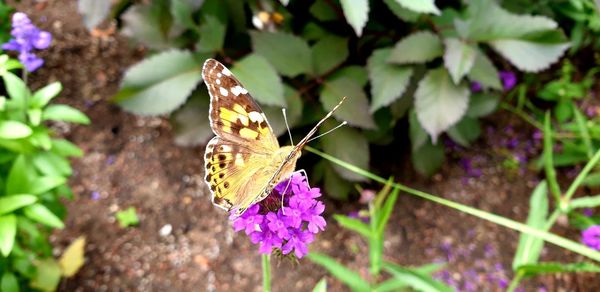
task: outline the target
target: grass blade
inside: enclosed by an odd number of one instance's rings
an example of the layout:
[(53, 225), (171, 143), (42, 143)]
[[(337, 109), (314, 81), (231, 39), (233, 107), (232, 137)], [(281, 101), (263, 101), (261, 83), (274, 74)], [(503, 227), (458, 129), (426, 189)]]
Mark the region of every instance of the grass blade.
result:
[(341, 264), (336, 261), (332, 258), (322, 254), (314, 253), (309, 253), (307, 256), (310, 260), (322, 266), (326, 269), (335, 277), (350, 287), (351, 289), (359, 291), (370, 291), (370, 286), (368, 282), (361, 278), (359, 274), (347, 268)]

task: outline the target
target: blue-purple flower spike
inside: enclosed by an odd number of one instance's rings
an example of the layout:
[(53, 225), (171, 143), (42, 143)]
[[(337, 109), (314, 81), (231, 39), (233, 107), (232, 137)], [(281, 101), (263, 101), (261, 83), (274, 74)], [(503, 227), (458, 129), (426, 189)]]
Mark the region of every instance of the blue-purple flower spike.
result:
[(44, 61), (32, 52), (34, 49), (41, 50), (48, 48), (52, 40), (52, 36), (49, 32), (41, 30), (31, 23), (31, 22), (27, 15), (21, 12), (16, 12), (12, 18), (12, 27), (11, 34), (13, 38), (6, 43), (2, 45), (2, 49), (19, 52), (18, 57), (19, 61), (24, 65), (27, 71), (32, 72), (36, 70), (43, 65)]
[(326, 226), (326, 220), (321, 216), (326, 206), (315, 198), (322, 196), (319, 188), (310, 188), (306, 177), (300, 173), (294, 173), (291, 178), (280, 183), (276, 186), (270, 196), (261, 202), (250, 207), (239, 217), (230, 217), (233, 222), (233, 227), (236, 232), (243, 230), (249, 236), (252, 243), (259, 244), (259, 252), (263, 254), (270, 254), (275, 249), (281, 250), (282, 254), (293, 254), (300, 259), (308, 253), (308, 246), (314, 239), (316, 234), (324, 230)]

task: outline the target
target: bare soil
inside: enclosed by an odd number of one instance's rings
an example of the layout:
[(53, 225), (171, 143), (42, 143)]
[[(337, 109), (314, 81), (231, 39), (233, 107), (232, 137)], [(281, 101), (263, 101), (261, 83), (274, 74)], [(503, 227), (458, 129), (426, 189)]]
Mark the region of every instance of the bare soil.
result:
[[(53, 81), (61, 81), (65, 89), (57, 102), (70, 104), (84, 111), (93, 120), (90, 126), (54, 126), (60, 133), (80, 146), (86, 152), (83, 158), (73, 160), (74, 174), (70, 181), (76, 198), (65, 202), (68, 208), (66, 228), (52, 235), (57, 255), (76, 237), (83, 235), (87, 238), (86, 263), (77, 275), (60, 283), (60, 291), (260, 291), (262, 275), (257, 248), (242, 234), (233, 233), (225, 213), (212, 206), (203, 179), (202, 147), (180, 148), (173, 143), (173, 133), (167, 117), (154, 118), (140, 117), (124, 112), (109, 102), (125, 70), (143, 57), (144, 51), (117, 35), (92, 36), (84, 27), (76, 11), (76, 1), (57, 0), (45, 2), (22, 1), (15, 6), (30, 15), (34, 22), (54, 35), (53, 47), (41, 54), (46, 61), (43, 68), (31, 75), (30, 84), (36, 88)], [(434, 262), (449, 262), (438, 277), (455, 285), (461, 291), (500, 291), (512, 276), (510, 267), (518, 240), (518, 233), (442, 206), (404, 194), (399, 198), (386, 234), (385, 259), (406, 266), (416, 266)], [(377, 149), (394, 154), (394, 167), (384, 165), (390, 158), (375, 157), (373, 163), (384, 169), (394, 169), (393, 175), (409, 186), (523, 222), (527, 215), (529, 194), (539, 178), (537, 173), (527, 168), (521, 170), (504, 167), (503, 163), (510, 154), (497, 146), (507, 139), (531, 140), (531, 129), (516, 118), (501, 112), (485, 120), (483, 138), (467, 150), (453, 151), (439, 174), (430, 179), (421, 178), (412, 170), (404, 147)], [(367, 278), (368, 272), (368, 252), (365, 240), (337, 225), (330, 215), (355, 211), (364, 206), (354, 202), (344, 203), (328, 200), (326, 214), (328, 227), (309, 248), (314, 251), (330, 255)], [(328, 275), (324, 269), (304, 259), (298, 264), (274, 260), (273, 291), (310, 291), (317, 281), (326, 276), (331, 291), (348, 291), (346, 287)], [(523, 285), (528, 291), (600, 291), (600, 280), (590, 274), (563, 274), (526, 279)], [(121, 229), (114, 218), (115, 212), (134, 206), (142, 222), (136, 227)], [(565, 262), (583, 261), (583, 257), (547, 244), (541, 259)], [(481, 176), (470, 176), (458, 161), (468, 158), (481, 172)], [(578, 240), (578, 233), (559, 226), (553, 232)], [(161, 236), (158, 231), (169, 223), (173, 228), (169, 235)]]

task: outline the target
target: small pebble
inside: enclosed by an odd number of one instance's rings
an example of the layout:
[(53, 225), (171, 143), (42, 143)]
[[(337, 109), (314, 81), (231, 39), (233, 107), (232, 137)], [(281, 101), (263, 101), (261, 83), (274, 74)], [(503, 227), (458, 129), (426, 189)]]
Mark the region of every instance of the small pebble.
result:
[(159, 230), (159, 234), (161, 237), (165, 237), (171, 234), (173, 228), (171, 224), (166, 224)]

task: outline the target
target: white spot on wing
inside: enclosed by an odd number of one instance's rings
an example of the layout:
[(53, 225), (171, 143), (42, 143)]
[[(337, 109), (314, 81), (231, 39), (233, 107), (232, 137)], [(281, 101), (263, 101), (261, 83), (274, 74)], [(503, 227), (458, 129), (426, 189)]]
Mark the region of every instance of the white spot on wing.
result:
[(236, 166), (242, 166), (244, 165), (244, 161), (243, 157), (241, 153), (237, 153), (236, 155), (235, 162), (234, 162)]
[(219, 78), (223, 76), (222, 75), (219, 71), (219, 73), (217, 73), (217, 77)]
[(222, 74), (227, 76), (231, 76), (232, 75), (230, 71), (228, 71), (230, 70), (224, 67), (222, 71)]
[(246, 89), (238, 85), (234, 86), (236, 87), (231, 88), (231, 92), (236, 96), (239, 96), (241, 94), (246, 94), (249, 92)]
[(254, 111), (252, 113), (251, 111), (248, 115), (251, 121), (254, 122), (260, 123), (264, 120), (262, 115), (258, 112)]
[(225, 152), (231, 152), (232, 148), (230, 146), (226, 145), (222, 145), (221, 148), (222, 146), (222, 151)]
[(228, 95), (228, 91), (224, 88), (222, 87), (221, 86), (219, 90), (221, 95), (226, 96)]
[(215, 81), (217, 85), (220, 85), (221, 84), (221, 80), (220, 79), (216, 79), (216, 81)]

